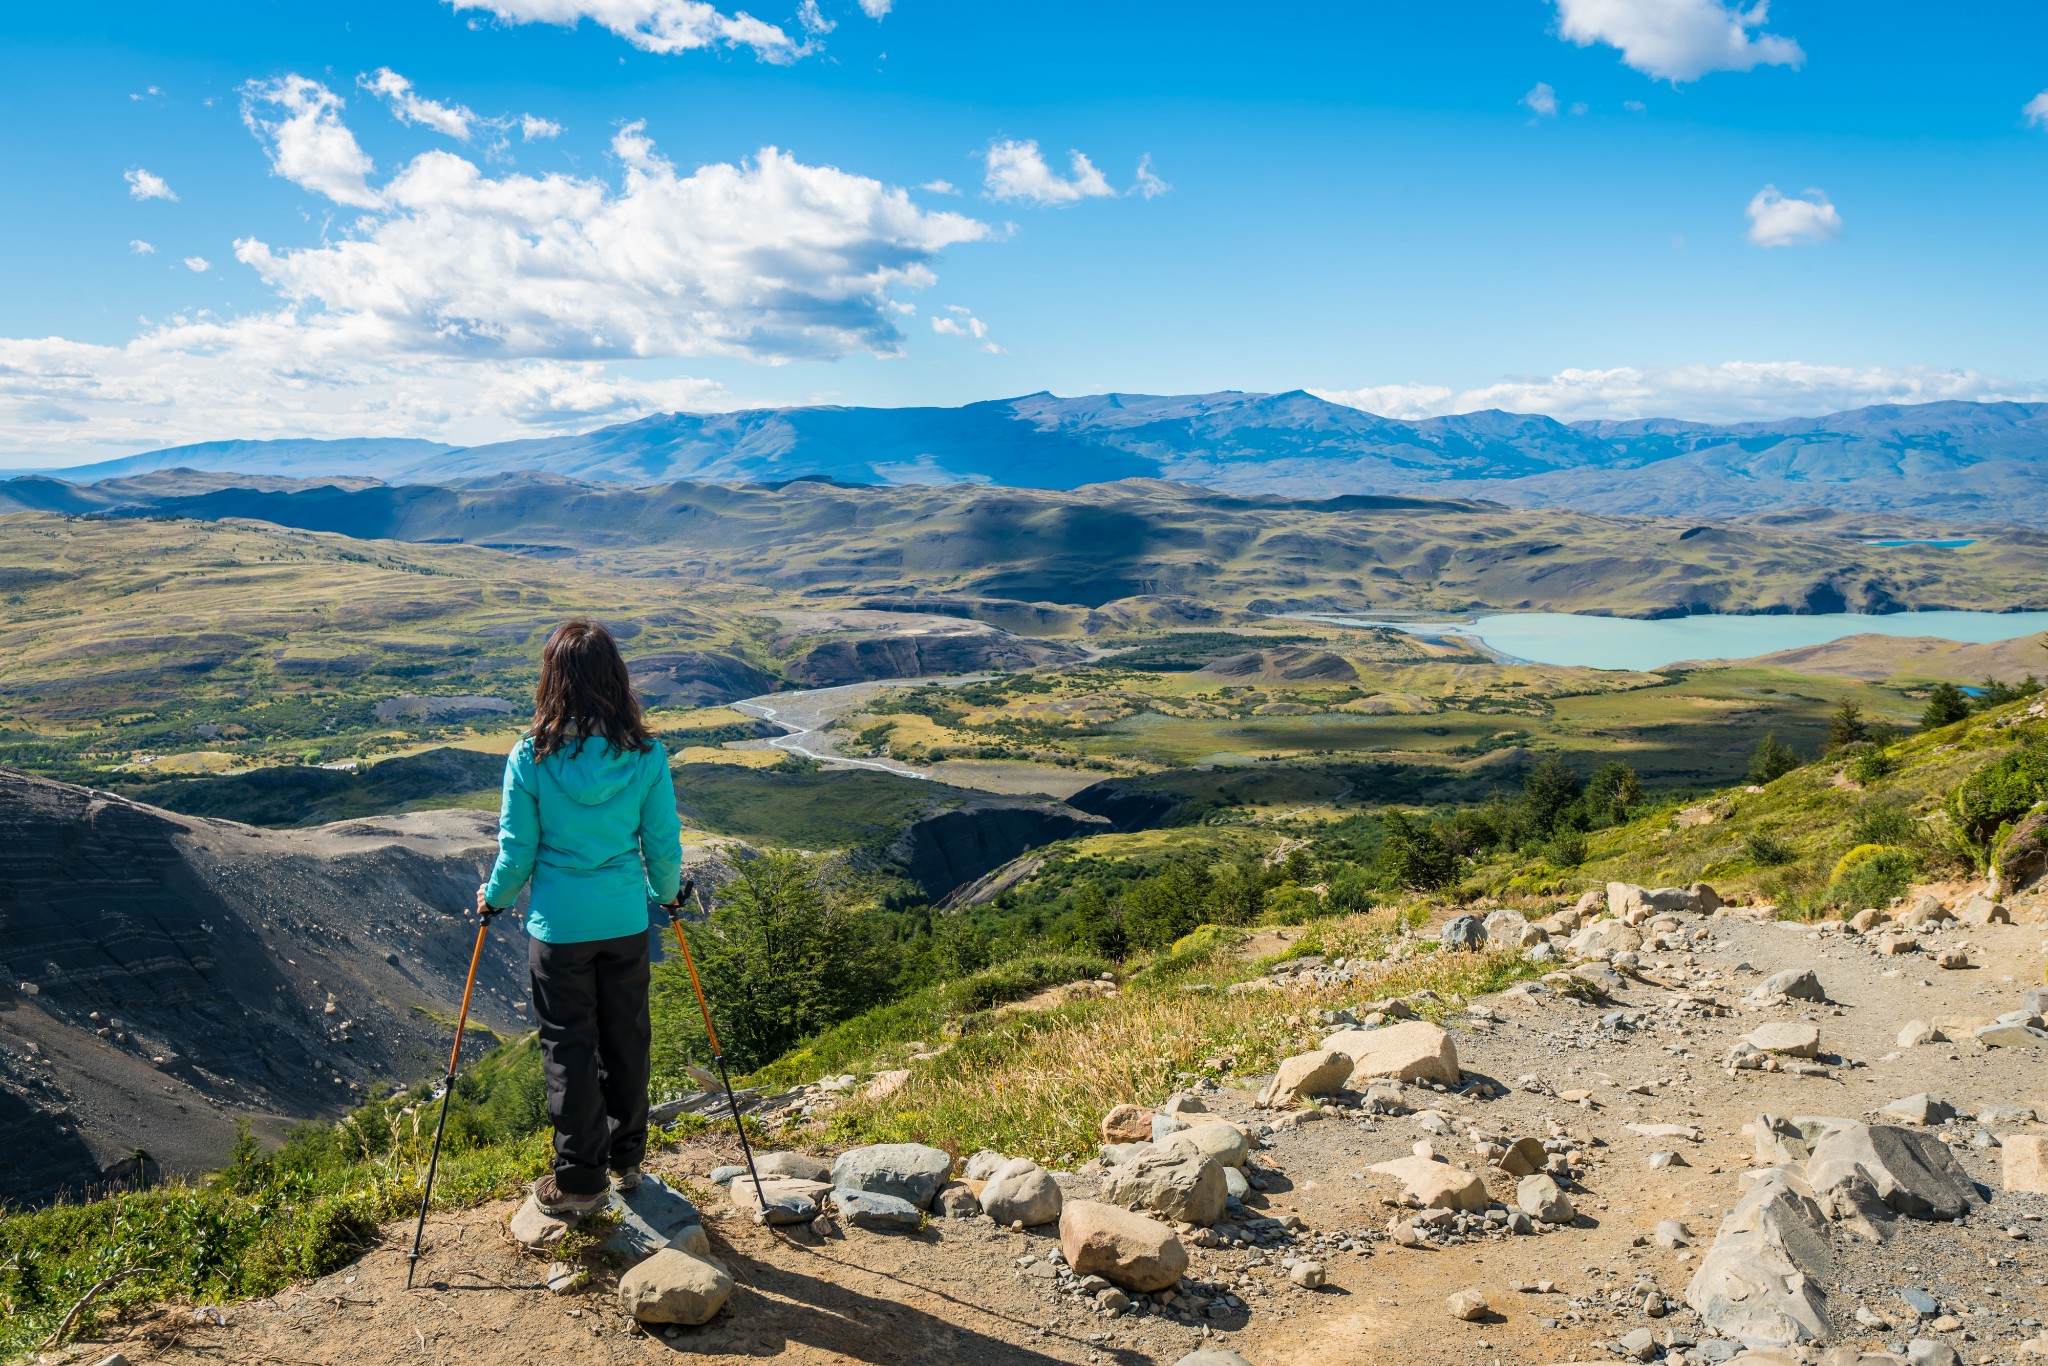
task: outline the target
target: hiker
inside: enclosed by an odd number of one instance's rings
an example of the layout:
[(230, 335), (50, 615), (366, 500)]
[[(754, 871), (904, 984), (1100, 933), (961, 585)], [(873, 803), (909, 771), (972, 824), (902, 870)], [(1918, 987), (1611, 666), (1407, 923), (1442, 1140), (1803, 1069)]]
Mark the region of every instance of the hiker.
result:
[(529, 970), (555, 1150), (553, 1169), (533, 1184), (535, 1203), (544, 1214), (574, 1218), (604, 1207), (613, 1187), (626, 1192), (638, 1187), (647, 1134), (650, 1055), (648, 902), (672, 905), (677, 898), (681, 863), (680, 826), (667, 753), (648, 728), (618, 646), (604, 626), (581, 618), (565, 621), (551, 633), (543, 649), (532, 727), (508, 756), (503, 785), (498, 857), (489, 879), (476, 892), (480, 916), (508, 907), (528, 883)]

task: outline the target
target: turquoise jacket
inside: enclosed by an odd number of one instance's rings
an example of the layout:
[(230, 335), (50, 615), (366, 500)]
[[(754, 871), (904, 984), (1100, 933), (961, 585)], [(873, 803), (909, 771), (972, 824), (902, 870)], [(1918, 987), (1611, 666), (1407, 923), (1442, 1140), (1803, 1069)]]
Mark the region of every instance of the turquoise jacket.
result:
[(643, 752), (617, 751), (599, 737), (573, 742), (543, 759), (536, 759), (532, 738), (523, 738), (507, 758), (502, 795), (498, 857), (484, 891), (489, 905), (507, 908), (531, 880), (526, 926), (533, 937), (549, 943), (589, 942), (645, 932), (649, 925), (647, 902), (672, 902), (678, 890), (681, 862), (680, 823), (666, 749), (656, 740)]

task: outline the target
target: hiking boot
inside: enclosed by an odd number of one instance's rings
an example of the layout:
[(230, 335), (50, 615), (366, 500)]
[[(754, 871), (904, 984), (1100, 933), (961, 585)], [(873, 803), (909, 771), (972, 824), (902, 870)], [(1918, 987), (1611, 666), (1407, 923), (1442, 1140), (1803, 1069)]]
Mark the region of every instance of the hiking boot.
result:
[(609, 1189), (590, 1194), (576, 1194), (563, 1191), (552, 1173), (536, 1180), (531, 1189), (536, 1206), (542, 1213), (555, 1218), (572, 1219), (587, 1216), (605, 1207), (611, 1198)]
[(637, 1190), (641, 1183), (643, 1174), (639, 1166), (635, 1165), (611, 1174), (612, 1189), (623, 1194)]

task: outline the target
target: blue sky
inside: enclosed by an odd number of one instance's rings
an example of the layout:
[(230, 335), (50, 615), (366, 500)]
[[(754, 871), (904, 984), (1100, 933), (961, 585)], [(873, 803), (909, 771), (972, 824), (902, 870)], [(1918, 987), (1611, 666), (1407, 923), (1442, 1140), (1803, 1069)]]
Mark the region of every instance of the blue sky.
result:
[(970, 4), (915, 0), (774, 0), (745, 12), (696, 0), (416, 0), (316, 5), (219, 0), (207, 5), (8, 6), (0, 23), (0, 464), (62, 464), (192, 439), (411, 434), (461, 441), (588, 427), (668, 408), (816, 402), (948, 404), (1033, 391), (1307, 389), (1411, 416), (1487, 405), (1593, 416), (1753, 417), (1944, 397), (2047, 397), (2048, 6), (1800, 2), (1739, 12), (1719, 0), (1480, 0), (1462, 5)]

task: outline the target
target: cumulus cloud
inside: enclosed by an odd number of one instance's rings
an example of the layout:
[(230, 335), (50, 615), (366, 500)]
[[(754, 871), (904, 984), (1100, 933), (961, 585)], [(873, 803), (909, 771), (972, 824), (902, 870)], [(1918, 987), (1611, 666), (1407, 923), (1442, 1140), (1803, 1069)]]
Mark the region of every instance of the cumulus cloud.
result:
[(1520, 103), (1529, 109), (1539, 118), (1553, 117), (1558, 113), (1559, 103), (1554, 88), (1546, 82), (1537, 82), (1522, 98)]
[(140, 239), (131, 239), (129, 246), (131, 254), (143, 255), (154, 254), (156, 249), (151, 243)]
[(946, 195), (958, 195), (960, 192), (957, 186), (944, 179), (935, 179), (930, 181), (922, 183), (919, 188), (928, 192)]
[(158, 199), (176, 201), (178, 197), (164, 179), (145, 169), (137, 167), (124, 171), (124, 179), (128, 186), (130, 196), (139, 201)]
[[(423, 152), (374, 189), (358, 178), (313, 175), (306, 157), (276, 157), (299, 183), (324, 183), (370, 204), (333, 238), (300, 247), (239, 238), (234, 252), (277, 296), (270, 309), (227, 320), (205, 314), (163, 320), (126, 346), (0, 338), (0, 454), (77, 452), (77, 457), (226, 435), (429, 434), (452, 440), (489, 439), (520, 427), (630, 416), (664, 406), (715, 404), (724, 391), (700, 380), (633, 373), (688, 357), (727, 356), (764, 363), (900, 352), (908, 305), (896, 295), (932, 285), (944, 249), (992, 235), (976, 218), (918, 208), (906, 190), (766, 148), (750, 161), (680, 170), (662, 157), (639, 124), (615, 136), (615, 176), (490, 174), (453, 150)], [(282, 141), (269, 104), (258, 99), (250, 124), (268, 147)], [(332, 111), (317, 88), (296, 90), (294, 110)]]
[(1423, 384), (1399, 384), (1316, 391), (1323, 398), (1384, 416), (1413, 419), (1490, 409), (1546, 414), (1565, 421), (1670, 417), (1699, 421), (1734, 422), (1823, 414), (1876, 404), (1943, 401), (2038, 401), (2048, 398), (2048, 383), (2027, 383), (1966, 370), (1925, 367), (1848, 367), (1796, 362), (1729, 362), (1662, 367), (1565, 370), (1546, 378), (1519, 379), (1463, 390)]
[(1747, 237), (1752, 244), (1765, 248), (1817, 244), (1839, 238), (1843, 225), (1840, 213), (1821, 190), (1809, 189), (1800, 197), (1786, 197), (1773, 185), (1767, 185), (1752, 198), (1745, 210), (1750, 221)]
[(2048, 89), (2044, 89), (2030, 100), (2022, 109), (2023, 117), (2029, 126), (2048, 128)]
[(806, 33), (818, 36), (829, 34), (837, 27), (836, 22), (825, 15), (816, 0), (803, 0), (798, 9), (798, 22)]
[(987, 236), (986, 225), (962, 215), (921, 211), (902, 190), (832, 168), (808, 166), (771, 147), (744, 165), (714, 164), (680, 175), (634, 123), (615, 137), (612, 149), (626, 169), (621, 188), (567, 175), (486, 177), (474, 163), (446, 152), (428, 152), (410, 162), (381, 191), (390, 211), (348, 240), (280, 251), (252, 238), (236, 242), (236, 255), (290, 302), (370, 323), (414, 348), (455, 353), (591, 358), (723, 354), (763, 361), (897, 351), (901, 339), (884, 306), (892, 290), (930, 285), (936, 256), (946, 247)]
[(986, 169), (984, 184), (987, 193), (994, 199), (1020, 201), (1042, 206), (1066, 206), (1092, 197), (1113, 197), (1116, 192), (1086, 155), (1076, 149), (1070, 153), (1071, 176), (1063, 177), (1049, 167), (1035, 140), (1005, 140), (992, 143), (985, 153)]
[(357, 79), (360, 87), (383, 98), (400, 122), (426, 126), (457, 140), (468, 141), (476, 115), (466, 107), (441, 103), (418, 95), (410, 81), (386, 66)]
[(1556, 0), (1560, 35), (1582, 47), (1602, 42), (1619, 50), (1626, 65), (1645, 74), (1677, 83), (1695, 80), (1712, 71), (1747, 71), (1761, 65), (1801, 66), (1805, 55), (1795, 39), (1759, 31), (1768, 21), (1768, 0), (1759, 0), (1747, 8), (1720, 0)]
[(529, 142), (557, 137), (563, 130), (562, 125), (558, 122), (528, 113), (520, 116), (518, 123), (522, 139)]
[(979, 344), (978, 349), (991, 354), (1002, 354), (1002, 348), (988, 339), (988, 327), (966, 307), (948, 304), (943, 314), (933, 316), (930, 320), (933, 333), (967, 339)]
[(352, 207), (375, 208), (383, 202), (366, 180), (375, 167), (339, 116), (345, 103), (323, 84), (293, 73), (275, 81), (251, 81), (242, 88), (242, 120), (266, 147), (274, 173), (332, 201)]
[(785, 65), (809, 51), (781, 28), (739, 12), (728, 15), (704, 0), (448, 0), (455, 11), (486, 10), (507, 23), (545, 23), (572, 28), (587, 17), (643, 51), (666, 54), (716, 47), (748, 48), (761, 60)]
[(1148, 200), (1171, 192), (1172, 186), (1157, 175), (1153, 168), (1151, 155), (1147, 152), (1141, 158), (1136, 169), (1134, 184), (1131, 192)]
[(879, 22), (890, 13), (893, 7), (894, 0), (859, 0), (860, 9), (870, 18)]
[(211, 269), (211, 264), (206, 258), (196, 255), (183, 258), (183, 265), (189, 270), (195, 273), (204, 273)]

